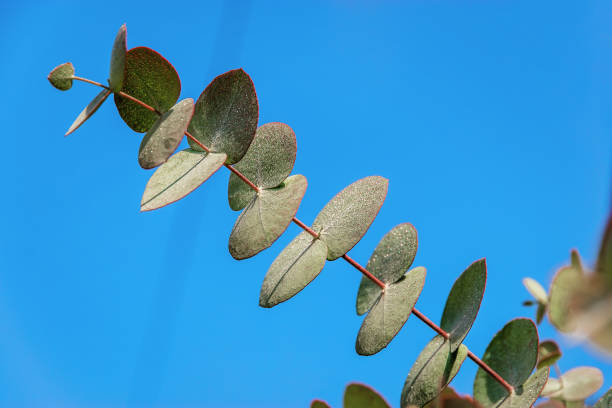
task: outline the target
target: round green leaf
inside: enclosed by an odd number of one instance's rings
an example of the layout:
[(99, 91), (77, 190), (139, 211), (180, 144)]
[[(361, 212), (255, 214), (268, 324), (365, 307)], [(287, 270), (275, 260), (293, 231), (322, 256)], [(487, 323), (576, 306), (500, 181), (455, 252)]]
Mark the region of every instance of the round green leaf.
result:
[[(369, 260), (366, 269), (384, 283), (387, 284), (393, 283), (402, 278), (405, 273), (410, 267), (416, 255), (418, 242), (416, 229), (410, 223), (404, 223), (395, 227), (384, 236), (377, 246)], [(366, 313), (373, 305), (376, 301), (381, 291), (380, 287), (371, 280), (364, 276), (362, 278), (357, 297), (356, 307), (358, 316)]]
[(561, 385), (560, 389), (547, 395), (548, 397), (568, 401), (582, 401), (584, 400), (599, 390), (603, 384), (603, 374), (598, 368), (583, 366), (573, 368), (562, 375), (559, 381)]
[(561, 358), (562, 354), (558, 345), (555, 341), (551, 340), (546, 340), (539, 344), (538, 354), (538, 358), (537, 369), (549, 366), (555, 363)]
[[(188, 131), (200, 142), (214, 152), (224, 152), (228, 155), (227, 164), (237, 163), (246, 153), (255, 135), (258, 119), (258, 102), (253, 83), (249, 75), (241, 69), (237, 69), (225, 73), (215, 78), (206, 88), (197, 100), (194, 117)], [(191, 147), (196, 150), (201, 149), (197, 144), (189, 140)]]
[(612, 388), (610, 388), (595, 404), (592, 408), (607, 408), (612, 407)]
[(390, 408), (390, 406), (381, 395), (371, 388), (365, 385), (356, 383), (352, 383), (347, 386), (344, 396), (344, 408)]
[(570, 332), (574, 330), (576, 326), (575, 319), (576, 309), (572, 306), (576, 292), (582, 287), (584, 280), (582, 271), (573, 266), (567, 266), (559, 269), (553, 278), (549, 293), (549, 318), (551, 323), (561, 332)]
[(58, 66), (52, 70), (48, 76), (48, 79), (53, 86), (58, 89), (63, 91), (68, 90), (72, 87), (73, 80), (72, 78), (75, 72), (74, 67), (71, 62), (67, 62)]
[(372, 355), (377, 353), (388, 345), (408, 319), (425, 283), (426, 270), (422, 267), (417, 267), (407, 272), (402, 279), (388, 286), (378, 299), (364, 320), (358, 334), (356, 344), (356, 352), (361, 355)]
[(309, 408), (330, 408), (329, 403), (328, 405), (325, 401), (319, 400), (313, 400), (311, 403), (311, 407)]
[(442, 336), (438, 335), (430, 341), (420, 354), (410, 371), (405, 382), (401, 397), (401, 406), (414, 405), (418, 407), (422, 407), (437, 397), (456, 375), (467, 356), (468, 349), (463, 344), (454, 352), (451, 351), (450, 342)]
[[(167, 60), (154, 50), (144, 47), (136, 47), (127, 51), (125, 61), (125, 73), (122, 91), (152, 107), (162, 114), (169, 110), (178, 100), (181, 89), (180, 79), (175, 69)], [(129, 127), (135, 131), (141, 133), (148, 131), (158, 118), (157, 114), (124, 97), (115, 92), (114, 98), (119, 114)]]
[(523, 279), (523, 284), (529, 293), (540, 303), (546, 305), (548, 302), (548, 296), (545, 289), (543, 288), (541, 284), (532, 278), (527, 277)]
[(147, 184), (141, 202), (141, 211), (148, 211), (160, 208), (177, 201), (184, 197), (197, 188), (221, 167), (225, 161), (226, 157), (224, 153), (208, 153), (194, 151), (189, 148), (174, 155), (165, 163), (157, 169)]
[(328, 250), (328, 260), (335, 260), (348, 252), (363, 236), (373, 221), (381, 207), (387, 194), (388, 180), (379, 176), (371, 176), (359, 180), (348, 186), (327, 203), (315, 219), (312, 227), (319, 235), (321, 240), (327, 244)]
[(521, 386), (515, 388), (514, 392), (507, 394), (491, 405), (484, 405), (484, 408), (492, 407), (499, 408), (522, 408), (531, 407), (537, 400), (548, 378), (549, 372), (549, 368), (547, 367), (537, 371)]
[(158, 119), (149, 130), (142, 140), (139, 151), (138, 160), (141, 167), (145, 169), (150, 169), (158, 166), (167, 161), (169, 157), (173, 154), (178, 147), (188, 126), (194, 111), (193, 99), (186, 98), (175, 105)]
[(282, 234), (291, 222), (298, 209), (307, 187), (307, 182), (305, 177), (301, 175), (295, 175), (288, 178), (280, 186), (270, 189), (261, 189), (239, 216), (229, 237), (229, 250), (232, 257), (239, 260), (251, 257), (272, 245)]
[(447, 299), (444, 311), (441, 320), (441, 328), (450, 334), (451, 347), (451, 351), (455, 351), (462, 342), (471, 328), (479, 310), (486, 284), (487, 275), (485, 258), (471, 264), (460, 276), (454, 284)]
[(612, 213), (611, 213), (603, 235), (596, 265), (596, 272), (604, 275), (608, 286), (612, 286)]
[(111, 93), (108, 89), (103, 89), (86, 107), (78, 116), (72, 124), (64, 136), (67, 136), (73, 132), (83, 124), (87, 120), (92, 116), (107, 98)]
[(272, 307), (292, 297), (309, 284), (320, 272), (324, 266), (327, 255), (327, 248), (324, 242), (303, 231), (279, 254), (269, 269), (264, 279), (261, 290), (259, 304), (263, 307)]
[(125, 73), (125, 65), (127, 49), (126, 37), (127, 33), (126, 25), (124, 23), (120, 28), (115, 38), (111, 54), (109, 81), (109, 85), (112, 92), (118, 92), (122, 89)]
[[(294, 164), (297, 150), (295, 134), (290, 127), (282, 123), (268, 123), (258, 128), (251, 144), (244, 156), (234, 167), (259, 188), (272, 188), (278, 186), (290, 174)], [(228, 191), (229, 204), (232, 210), (239, 210), (245, 207), (256, 193), (252, 188), (242, 181), (239, 177), (232, 173), (229, 180)]]
[[(538, 336), (535, 324), (529, 319), (520, 318), (512, 320), (505, 325), (503, 329), (496, 334), (488, 346), (482, 359), (487, 364), (511, 385), (516, 388), (521, 386), (529, 377), (536, 364), (538, 355)], [(477, 372), (474, 384), (474, 399), (485, 407), (496, 406), (497, 402), (508, 396), (508, 391), (480, 367)]]

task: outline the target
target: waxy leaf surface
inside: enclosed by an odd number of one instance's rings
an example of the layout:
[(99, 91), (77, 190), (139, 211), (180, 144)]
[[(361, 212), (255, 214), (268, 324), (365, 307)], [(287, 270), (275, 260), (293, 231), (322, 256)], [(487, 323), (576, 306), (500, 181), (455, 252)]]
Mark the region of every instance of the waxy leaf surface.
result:
[(535, 280), (528, 277), (523, 279), (523, 284), (529, 293), (533, 296), (535, 300), (542, 304), (548, 304), (548, 295), (545, 290), (540, 283)]
[(599, 368), (582, 366), (573, 368), (562, 375), (559, 382), (561, 386), (556, 392), (549, 393), (547, 397), (559, 399), (566, 401), (582, 401), (598, 391), (603, 384), (603, 375)]
[(553, 279), (549, 293), (549, 318), (551, 323), (561, 332), (570, 332), (574, 330), (576, 326), (574, 319), (577, 311), (572, 306), (576, 292), (584, 284), (584, 277), (582, 271), (573, 266), (567, 266), (559, 269)]
[(486, 284), (487, 273), (486, 270), (486, 261), (482, 259), (471, 264), (460, 276), (454, 284), (447, 299), (441, 320), (441, 328), (450, 334), (451, 348), (451, 352), (457, 349), (469, 332), (478, 313)]
[(118, 92), (122, 89), (125, 73), (125, 64), (127, 49), (127, 44), (126, 40), (127, 34), (127, 29), (125, 24), (120, 27), (120, 28), (115, 38), (111, 54), (109, 81), (109, 85), (112, 92)]
[[(273, 188), (277, 186), (287, 178), (293, 169), (297, 148), (295, 134), (290, 127), (282, 123), (268, 123), (258, 128), (251, 144), (244, 156), (234, 167), (255, 185), (262, 189)], [(255, 194), (255, 191), (237, 176), (231, 173), (228, 188), (229, 205), (232, 210), (239, 210), (245, 207)]]
[(595, 404), (592, 408), (608, 408), (612, 407), (612, 388), (610, 388)]
[(252, 256), (267, 248), (283, 234), (295, 215), (306, 190), (307, 184), (306, 178), (301, 175), (295, 175), (288, 178), (279, 187), (261, 190), (250, 202), (237, 219), (229, 239), (229, 252), (236, 259), (244, 259)]
[[(395, 283), (397, 280), (401, 279), (412, 264), (416, 254), (418, 242), (416, 229), (410, 223), (404, 223), (395, 227), (384, 236), (377, 246), (369, 260), (366, 269), (370, 272), (385, 284)], [(364, 276), (361, 281), (357, 296), (356, 308), (359, 316), (370, 310), (378, 298), (381, 292), (381, 288), (371, 280)]]
[(103, 89), (86, 107), (77, 117), (68, 130), (65, 135), (66, 137), (73, 132), (83, 124), (87, 120), (93, 115), (106, 99), (107, 99), (111, 92), (107, 89)]
[(537, 400), (548, 378), (550, 368), (546, 367), (535, 372), (523, 385), (516, 387), (513, 393), (509, 394), (506, 391), (506, 395), (490, 405), (482, 405), (486, 408), (492, 407), (499, 408), (527, 408), (532, 406)]
[(277, 257), (269, 269), (264, 279), (261, 290), (259, 304), (263, 307), (272, 307), (292, 297), (309, 284), (321, 271), (325, 263), (327, 255), (327, 247), (324, 242), (304, 231), (297, 236)]
[[(125, 61), (125, 74), (122, 88), (123, 92), (141, 101), (155, 109), (162, 114), (169, 110), (178, 100), (181, 89), (180, 79), (175, 69), (167, 60), (154, 50), (144, 47), (136, 47), (127, 51)], [(116, 93), (114, 99), (120, 116), (132, 130), (141, 133), (148, 131), (158, 118), (157, 114), (128, 99), (123, 97)]]
[[(519, 318), (511, 321), (505, 325), (503, 329), (496, 334), (488, 346), (482, 359), (487, 364), (514, 388), (521, 386), (526, 381), (536, 365), (538, 354), (538, 336), (536, 327), (530, 319)], [(474, 399), (485, 407), (497, 406), (498, 402), (508, 396), (508, 391), (480, 367), (477, 372), (474, 384)]]
[(67, 62), (58, 66), (52, 70), (48, 76), (49, 82), (56, 88), (63, 91), (68, 90), (72, 87), (73, 80), (72, 78), (75, 72), (74, 67), (71, 62)]
[[(241, 69), (237, 69), (225, 73), (215, 78), (206, 88), (197, 100), (195, 114), (188, 130), (193, 136), (212, 151), (226, 153), (228, 157), (227, 163), (232, 164), (240, 161), (247, 151), (255, 135), (258, 119), (258, 102), (253, 83), (250, 77)], [(190, 146), (197, 151), (201, 148), (189, 139)]]
[(311, 408), (330, 408), (330, 407), (325, 401), (319, 400), (313, 400), (311, 404)]
[(357, 353), (361, 355), (372, 355), (377, 353), (388, 345), (408, 319), (425, 283), (426, 270), (422, 267), (417, 267), (407, 272), (402, 279), (388, 286), (363, 321), (357, 337), (356, 346)]
[(145, 169), (150, 169), (158, 166), (167, 161), (169, 157), (173, 154), (178, 147), (188, 126), (194, 111), (193, 99), (186, 98), (175, 105), (158, 119), (148, 131), (142, 140), (139, 151), (138, 160), (141, 167)]
[(148, 182), (141, 201), (141, 211), (148, 211), (156, 209), (180, 200), (198, 187), (220, 168), (225, 161), (226, 155), (222, 153), (213, 153), (199, 152), (191, 149), (187, 149), (174, 154), (168, 161), (158, 168)]
[(387, 194), (388, 180), (378, 176), (370, 176), (354, 182), (339, 193), (323, 208), (314, 221), (312, 228), (320, 235), (320, 239), (326, 243), (328, 248), (328, 260), (335, 260), (348, 252), (364, 235), (376, 216), (382, 205)]
[(420, 354), (409, 372), (402, 391), (401, 402), (402, 407), (413, 405), (418, 407), (422, 407), (437, 397), (456, 375), (467, 356), (468, 349), (463, 344), (454, 352), (451, 351), (451, 343), (442, 336), (438, 335), (431, 340)]
[(560, 359), (562, 355), (559, 347), (556, 342), (551, 340), (542, 341), (539, 345), (538, 354), (538, 358), (537, 369), (545, 367), (550, 366)]
[(343, 408), (390, 408), (390, 405), (386, 402), (384, 398), (370, 387), (361, 384), (353, 383), (348, 385), (345, 391)]

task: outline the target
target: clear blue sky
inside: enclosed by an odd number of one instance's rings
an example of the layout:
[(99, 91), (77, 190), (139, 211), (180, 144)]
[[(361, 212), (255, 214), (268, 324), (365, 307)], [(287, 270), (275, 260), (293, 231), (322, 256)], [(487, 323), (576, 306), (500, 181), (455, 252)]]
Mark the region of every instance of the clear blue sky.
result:
[[(349, 254), (364, 264), (382, 235), (398, 223), (411, 222), (418, 228), (420, 245), (415, 264), (428, 268), (426, 285), (417, 307), (437, 322), (453, 280), (473, 261), (486, 256), (490, 274), (481, 312), (465, 342), (475, 353), (482, 354), (492, 335), (513, 317), (533, 315), (520, 302), (528, 298), (520, 279), (530, 275), (547, 286), (556, 268), (566, 262), (574, 247), (592, 264), (610, 204), (612, 161), (612, 4), (607, 1), (408, 1), (240, 2), (25, 1), (4, 0), (0, 6), (0, 34), (4, 153), (0, 171), (4, 176), (0, 262), (0, 407), (118, 407), (306, 407), (315, 396), (339, 407), (344, 386), (352, 380), (371, 384), (397, 406), (403, 382), (416, 356), (434, 334), (413, 316), (389, 347), (374, 357), (358, 357), (353, 348), (360, 321), (353, 309), (360, 275), (342, 261), (328, 263), (320, 277), (296, 298), (271, 310), (258, 307), (259, 288), (269, 264), (299, 229), (292, 225), (279, 242), (255, 258), (238, 263), (229, 256), (226, 241), (237, 214), (227, 208), (227, 171), (221, 171), (187, 199), (153, 213), (138, 213), (141, 194), (151, 173), (138, 168), (137, 151), (141, 137), (122, 123), (110, 98), (95, 116), (68, 139), (62, 134), (98, 89), (79, 82), (66, 94), (51, 88), (45, 77), (58, 64), (72, 60), (79, 75), (106, 81), (111, 44), (121, 23), (128, 23), (128, 47), (144, 45), (156, 49), (172, 62), (183, 79), (182, 97), (197, 97), (214, 76), (241, 66), (253, 77), (260, 101), (260, 124), (282, 120), (295, 130), (299, 146), (295, 172), (306, 175), (310, 184), (297, 216), (309, 223), (333, 194), (360, 177), (377, 174), (390, 178), (388, 199), (367, 235)], [(592, 364), (604, 369), (606, 389), (612, 385), (612, 367), (594, 352), (559, 337), (546, 321), (541, 327), (542, 338), (557, 338), (565, 351), (560, 368)], [(463, 393), (471, 391), (476, 365), (467, 360), (453, 385)]]

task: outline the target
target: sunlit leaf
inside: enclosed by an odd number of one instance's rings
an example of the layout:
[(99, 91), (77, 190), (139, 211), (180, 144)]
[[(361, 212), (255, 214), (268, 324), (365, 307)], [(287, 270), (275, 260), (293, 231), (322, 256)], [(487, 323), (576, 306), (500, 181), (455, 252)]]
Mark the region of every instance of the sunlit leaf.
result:
[(571, 252), (570, 257), (571, 261), (571, 265), (581, 271), (585, 271), (582, 263), (581, 258), (577, 250), (573, 249)]
[(71, 62), (67, 62), (58, 66), (52, 70), (48, 76), (49, 82), (56, 88), (63, 91), (68, 90), (72, 87), (73, 80), (72, 78), (75, 72), (74, 67)]
[(301, 175), (295, 175), (286, 179), (280, 186), (270, 189), (262, 189), (249, 203), (237, 219), (229, 239), (229, 252), (236, 259), (244, 259), (252, 256), (267, 248), (281, 236), (291, 222), (297, 211), (306, 190), (307, 184), (306, 178)]
[[(297, 150), (295, 134), (290, 127), (282, 123), (268, 123), (258, 128), (252, 143), (244, 156), (234, 167), (255, 185), (260, 188), (272, 188), (278, 186), (290, 174), (294, 164)], [(229, 180), (228, 193), (230, 208), (236, 210), (243, 209), (256, 193), (252, 188), (242, 181), (239, 177), (232, 173)]]
[[(505, 325), (503, 329), (496, 334), (488, 346), (482, 359), (487, 364), (512, 386), (518, 388), (526, 381), (536, 365), (538, 354), (538, 336), (535, 324), (529, 319), (520, 318), (512, 320)], [(508, 391), (480, 367), (477, 372), (474, 384), (474, 399), (485, 407), (497, 406), (497, 402), (508, 396)]]
[(584, 277), (582, 271), (573, 266), (566, 266), (559, 269), (553, 278), (549, 294), (549, 318), (551, 323), (561, 332), (570, 332), (574, 330), (576, 326), (575, 318), (577, 311), (574, 302), (576, 291), (580, 289), (584, 282)]
[(328, 405), (325, 401), (319, 400), (313, 400), (311, 403), (311, 404), (310, 408), (330, 408), (329, 403)]
[(362, 384), (353, 383), (348, 385), (345, 391), (343, 408), (390, 408), (390, 406), (383, 397), (370, 387)]
[(612, 407), (612, 388), (610, 388), (595, 404), (592, 408), (608, 408)]
[(548, 295), (545, 290), (540, 283), (535, 280), (528, 277), (523, 279), (523, 284), (527, 290), (539, 303), (546, 304), (548, 303)]
[(261, 290), (259, 304), (263, 307), (272, 307), (292, 297), (309, 284), (321, 271), (325, 263), (327, 255), (327, 247), (323, 241), (316, 239), (308, 233), (304, 231), (297, 236), (278, 256), (269, 269), (264, 279)]
[(86, 107), (77, 117), (68, 130), (64, 136), (67, 136), (73, 132), (83, 124), (87, 120), (92, 116), (107, 98), (111, 93), (108, 89), (103, 89)]
[(388, 285), (363, 321), (357, 337), (356, 348), (357, 353), (361, 355), (371, 355), (377, 353), (389, 344), (407, 320), (422, 290), (425, 281), (426, 271), (424, 267), (417, 267), (407, 272), (404, 277), (395, 283)]
[(561, 358), (562, 354), (560, 349), (557, 343), (551, 340), (547, 340), (539, 343), (537, 369), (544, 367), (549, 366), (553, 364)]
[(603, 374), (599, 368), (582, 366), (583, 367), (576, 367), (564, 373), (559, 380), (561, 387), (555, 392), (547, 393), (547, 397), (569, 401), (582, 401), (589, 397), (599, 390), (603, 384)]
[(487, 273), (485, 259), (481, 259), (471, 264), (460, 276), (454, 284), (447, 299), (444, 311), (441, 320), (441, 328), (450, 334), (451, 346), (451, 351), (455, 351), (462, 342), (471, 328), (479, 310), (486, 284)]
[(437, 397), (456, 375), (467, 356), (467, 349), (463, 344), (454, 352), (451, 351), (451, 343), (443, 337), (439, 335), (432, 339), (422, 351), (413, 365), (407, 377), (402, 391), (401, 402), (401, 406), (413, 405), (422, 407)]
[[(227, 164), (237, 163), (246, 153), (255, 135), (258, 119), (258, 102), (253, 83), (250, 77), (241, 69), (237, 69), (225, 73), (215, 78), (206, 88), (197, 100), (195, 114), (188, 130), (195, 138), (214, 152), (224, 152), (228, 155)], [(191, 147), (196, 150), (201, 150), (193, 141), (189, 140)]]
[(611, 213), (608, 220), (602, 239), (599, 252), (597, 261), (596, 268), (597, 273), (601, 274), (605, 277), (608, 287), (612, 286), (612, 213)]
[[(167, 60), (154, 50), (144, 47), (136, 47), (127, 51), (125, 61), (125, 74), (122, 88), (123, 92), (143, 102), (152, 107), (162, 114), (168, 111), (178, 100), (181, 89), (180, 79), (175, 69)], [(124, 97), (115, 92), (114, 98), (119, 114), (129, 127), (135, 131), (142, 133), (148, 131), (158, 118), (157, 114)]]
[[(418, 242), (416, 229), (410, 223), (404, 223), (395, 227), (384, 236), (377, 246), (369, 260), (366, 269), (384, 283), (387, 284), (393, 283), (402, 278), (405, 273), (411, 266), (416, 254)], [(371, 280), (364, 276), (361, 281), (357, 296), (356, 307), (358, 316), (364, 314), (373, 306), (380, 294), (381, 288)]]
[(335, 260), (348, 252), (363, 236), (373, 221), (381, 207), (387, 194), (388, 180), (379, 176), (371, 176), (359, 180), (348, 186), (327, 203), (315, 219), (312, 228), (320, 235), (320, 239), (326, 243), (328, 248), (328, 260)]
[(523, 385), (516, 387), (513, 393), (507, 394), (491, 405), (484, 405), (484, 408), (494, 407), (497, 408), (524, 408), (531, 407), (537, 400), (547, 380), (549, 373), (549, 368), (547, 367), (535, 372)]
[(122, 89), (125, 73), (125, 64), (127, 49), (127, 41), (126, 43), (127, 31), (125, 23), (120, 28), (115, 38), (111, 54), (109, 81), (109, 85), (112, 92), (118, 92)]
[(148, 211), (156, 209), (180, 200), (198, 187), (220, 168), (226, 159), (226, 155), (222, 153), (213, 153), (197, 152), (190, 149), (186, 149), (175, 154), (165, 163), (158, 168), (148, 182), (141, 201), (141, 211)]
[(148, 131), (142, 140), (139, 150), (138, 160), (141, 167), (145, 169), (150, 169), (158, 166), (167, 161), (169, 157), (173, 154), (178, 147), (183, 137), (194, 111), (193, 99), (186, 98), (175, 105), (158, 119)]

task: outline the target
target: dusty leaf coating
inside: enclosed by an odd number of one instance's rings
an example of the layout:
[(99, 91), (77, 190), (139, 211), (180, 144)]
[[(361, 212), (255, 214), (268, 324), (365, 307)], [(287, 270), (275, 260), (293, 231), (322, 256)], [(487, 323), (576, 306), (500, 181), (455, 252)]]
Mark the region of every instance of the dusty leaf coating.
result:
[(348, 385), (345, 391), (343, 402), (343, 408), (390, 408), (390, 406), (381, 395), (371, 388), (365, 385), (356, 383), (353, 383)]
[(127, 51), (127, 44), (126, 40), (127, 34), (127, 29), (124, 23), (120, 28), (115, 38), (111, 54), (109, 80), (109, 85), (112, 92), (118, 92), (122, 90), (125, 73), (125, 63)]
[(108, 97), (111, 93), (108, 89), (103, 89), (85, 108), (77, 117), (68, 130), (65, 135), (66, 137), (73, 132), (78, 128), (95, 113), (98, 109)]
[(67, 62), (58, 66), (52, 70), (48, 76), (49, 81), (55, 88), (63, 91), (68, 90), (72, 87), (73, 80), (72, 78), (75, 72), (74, 67), (71, 62)]

